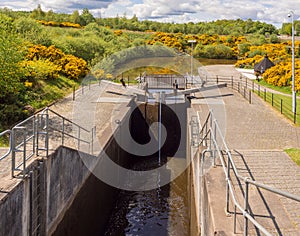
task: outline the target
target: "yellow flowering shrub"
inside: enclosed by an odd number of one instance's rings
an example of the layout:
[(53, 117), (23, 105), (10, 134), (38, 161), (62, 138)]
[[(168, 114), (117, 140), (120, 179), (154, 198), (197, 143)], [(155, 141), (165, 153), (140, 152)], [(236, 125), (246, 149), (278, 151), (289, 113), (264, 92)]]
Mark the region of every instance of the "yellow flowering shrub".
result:
[(62, 67), (62, 72), (68, 77), (73, 79), (77, 79), (84, 76), (88, 73), (88, 70), (86, 61), (82, 59), (72, 55), (65, 55), (60, 61), (63, 66)]
[(98, 69), (92, 72), (92, 73), (95, 77), (95, 78), (99, 79), (103, 78), (105, 73), (103, 69)]
[(124, 33), (123, 32), (122, 30), (115, 30), (114, 33), (114, 35), (119, 36), (120, 36)]
[[(84, 76), (88, 73), (88, 69), (86, 61), (82, 59), (75, 56), (69, 54), (65, 54), (59, 49), (52, 45), (48, 47), (41, 45), (34, 45), (29, 48), (26, 58), (27, 60), (25, 67), (31, 68), (32, 66), (31, 64), (41, 65), (41, 67), (45, 66), (45, 72), (40, 71), (42, 78), (53, 78), (57, 77), (55, 73), (51, 74), (49, 70), (47, 69), (47, 65), (53, 66), (53, 70), (68, 77), (72, 79), (77, 79)], [(33, 71), (32, 73), (37, 73)]]
[(77, 28), (81, 28), (81, 25), (79, 24), (74, 23), (70, 22), (61, 22), (61, 23), (53, 21), (37, 20), (37, 22), (45, 26), (60, 27), (66, 27)]
[[(275, 66), (265, 71), (263, 75), (263, 79), (268, 83), (279, 87), (286, 86), (291, 86), (292, 77), (292, 73), (291, 56), (291, 42), (289, 41), (273, 44), (266, 44), (258, 46), (250, 46), (249, 51), (245, 53), (243, 57), (239, 59), (235, 65), (238, 67), (249, 67), (253, 68), (255, 64), (261, 61), (265, 55), (268, 55), (269, 59), (275, 63)], [(300, 61), (297, 59), (295, 69), (295, 89), (300, 92)], [(296, 40), (295, 45), (295, 54), (298, 55), (300, 42)]]
[(113, 77), (113, 75), (109, 73), (107, 74), (106, 75), (106, 79), (112, 79)]
[[(263, 79), (268, 83), (277, 86), (281, 87), (284, 86), (292, 86), (292, 65), (291, 61), (287, 61), (276, 64), (274, 67), (267, 69), (263, 75)], [(298, 60), (295, 65), (295, 89), (296, 91), (300, 91), (300, 61)]]
[(46, 79), (54, 79), (58, 78), (61, 68), (52, 62), (48, 60), (44, 60), (40, 59), (41, 60), (26, 60), (21, 63), (21, 64), (25, 70), (25, 75), (29, 80), (34, 81), (41, 79), (43, 80)]

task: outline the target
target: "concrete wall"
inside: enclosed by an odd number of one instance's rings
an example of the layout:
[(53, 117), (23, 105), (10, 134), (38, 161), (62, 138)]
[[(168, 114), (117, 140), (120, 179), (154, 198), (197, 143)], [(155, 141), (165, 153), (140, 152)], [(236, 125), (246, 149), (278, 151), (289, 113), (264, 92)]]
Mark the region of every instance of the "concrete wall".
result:
[[(105, 229), (105, 225), (115, 204), (119, 190), (102, 182), (89, 171), (84, 164), (81, 157), (83, 154), (87, 159), (102, 158), (105, 152), (113, 161), (125, 167), (130, 163), (129, 154), (120, 148), (113, 136), (122, 136), (121, 139), (126, 142), (130, 140), (126, 136), (129, 132), (123, 132), (121, 123), (119, 127), (112, 131), (104, 132), (108, 137), (103, 152), (96, 157), (88, 155), (66, 147), (60, 147), (46, 159), (36, 160), (28, 167), (29, 173), (0, 203), (0, 236), (17, 235), (29, 235), (33, 234), (48, 235), (88, 235), (97, 234), (101, 235)], [(120, 120), (129, 119), (130, 108), (121, 114)], [(156, 109), (152, 110), (142, 109), (155, 117), (154, 122), (157, 118)], [(164, 151), (171, 154), (177, 150), (168, 149), (167, 144)], [(133, 124), (135, 127), (140, 126), (138, 122)], [(179, 150), (185, 148), (184, 144)], [(100, 167), (105, 171), (105, 166)], [(147, 116), (145, 113), (141, 116)], [(164, 121), (169, 124), (168, 120)], [(148, 119), (147, 122), (152, 123)]]
[(52, 229), (57, 223), (72, 199), (86, 180), (90, 174), (84, 165), (77, 151), (69, 148), (59, 147), (55, 152), (50, 155), (47, 159), (34, 161), (28, 168), (28, 175), (0, 202), (0, 235), (34, 235), (38, 233), (44, 235)]
[[(209, 183), (212, 180), (208, 180), (207, 174), (207, 170), (201, 170), (202, 163), (201, 162), (201, 158), (202, 152), (206, 148), (202, 146), (198, 147), (193, 147), (191, 144), (191, 129), (189, 124), (187, 127), (187, 157), (191, 160), (191, 164), (189, 168), (189, 183), (190, 189), (189, 193), (190, 203), (189, 203), (191, 211), (190, 212), (190, 227), (191, 235), (200, 235), (204, 236), (211, 235), (216, 235), (214, 219), (212, 213), (212, 207), (209, 190)], [(193, 115), (197, 115), (192, 110), (188, 110), (188, 124)], [(204, 166), (211, 166), (206, 163)], [(205, 171), (205, 174), (201, 173)], [(207, 161), (208, 158), (204, 159)]]
[(189, 199), (190, 213), (189, 211), (190, 221), (190, 236), (196, 236), (200, 235), (201, 225), (200, 217), (201, 217), (200, 201), (199, 190), (200, 192), (199, 177), (200, 179), (199, 172), (199, 166), (197, 160), (198, 156), (197, 154), (198, 148), (192, 147), (191, 139), (191, 130), (190, 121), (192, 116), (197, 114), (192, 111), (192, 109), (188, 109), (187, 116), (187, 129), (186, 134), (187, 132), (186, 139), (186, 153), (189, 163), (191, 163), (188, 169), (188, 173)]
[[(3, 199), (0, 203), (0, 236), (15, 235), (23, 235), (23, 227), (26, 233), (27, 224), (26, 217), (27, 219), (26, 212), (22, 210), (26, 205), (26, 198), (23, 194), (25, 190), (24, 189), (26, 185), (25, 181), (21, 183)], [(24, 219), (24, 225), (23, 222), (23, 217)]]
[[(82, 157), (84, 156), (85, 160), (97, 158), (99, 161), (106, 152), (110, 156), (112, 160), (123, 166), (127, 167), (127, 153), (120, 149), (112, 134), (119, 135), (122, 125), (120, 127), (105, 133), (111, 136), (107, 138), (106, 144), (103, 151), (96, 157), (84, 153), (80, 153), (76, 150), (61, 146), (46, 158), (33, 161), (31, 165), (27, 168), (28, 172), (27, 176), (18, 183), (0, 202), (0, 236), (33, 235), (83, 235), (100, 234), (104, 231), (105, 225), (108, 220), (118, 194), (118, 190), (104, 183), (94, 176), (84, 164)], [(127, 116), (128, 108), (120, 118), (121, 122)], [(128, 140), (124, 136), (123, 140)]]

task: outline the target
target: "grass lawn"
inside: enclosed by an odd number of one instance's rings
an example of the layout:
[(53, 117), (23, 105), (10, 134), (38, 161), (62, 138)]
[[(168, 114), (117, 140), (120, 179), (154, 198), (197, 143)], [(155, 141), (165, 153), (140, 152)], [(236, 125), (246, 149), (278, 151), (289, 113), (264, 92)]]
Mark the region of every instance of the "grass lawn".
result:
[(273, 90), (287, 94), (292, 94), (291, 89), (292, 88), (288, 86), (284, 87), (281, 87), (269, 84), (264, 80), (262, 78), (259, 82), (256, 80), (254, 80), (255, 83), (265, 87), (268, 88), (272, 89)]
[[(292, 111), (292, 97), (290, 96), (286, 96), (281, 94), (277, 94), (269, 92), (265, 92), (261, 90), (259, 96), (263, 99), (270, 104), (279, 111), (285, 116), (292, 121), (294, 121), (294, 115)], [(300, 125), (300, 98), (297, 98), (297, 102), (296, 113), (297, 113), (296, 120), (296, 124)], [(257, 94), (258, 94), (258, 91), (257, 90), (253, 91)]]
[(284, 150), (291, 158), (299, 167), (300, 165), (300, 149), (292, 148)]

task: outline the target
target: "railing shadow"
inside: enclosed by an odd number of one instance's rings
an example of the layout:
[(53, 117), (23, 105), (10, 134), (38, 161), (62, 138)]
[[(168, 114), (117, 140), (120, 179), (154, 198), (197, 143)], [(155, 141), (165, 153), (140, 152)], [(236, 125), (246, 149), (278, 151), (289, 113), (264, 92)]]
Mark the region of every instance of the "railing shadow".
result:
[[(249, 212), (253, 217), (254, 218), (268, 218), (272, 220), (272, 224), (274, 225), (276, 232), (279, 236), (281, 236), (283, 235), (281, 231), (274, 215), (267, 202), (267, 201), (260, 188), (256, 187), (257, 193), (258, 191), (259, 196), (263, 203), (268, 213), (268, 215), (263, 215), (255, 214), (251, 208), (250, 203), (249, 206)], [(243, 154), (236, 150), (233, 150), (242, 161), (245, 168), (245, 169), (249, 175), (252, 180), (255, 181), (255, 178), (249, 167), (245, 158)], [(239, 187), (244, 197), (245, 197), (245, 193), (242, 187), (242, 185), (241, 181), (237, 178), (238, 184)], [(257, 235), (261, 235), (258, 228), (254, 226), (256, 231)]]

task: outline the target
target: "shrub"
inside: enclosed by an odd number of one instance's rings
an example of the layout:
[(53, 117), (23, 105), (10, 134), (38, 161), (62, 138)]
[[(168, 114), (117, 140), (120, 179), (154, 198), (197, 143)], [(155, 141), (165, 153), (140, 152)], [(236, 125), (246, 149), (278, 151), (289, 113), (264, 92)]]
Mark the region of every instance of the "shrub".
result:
[(60, 61), (60, 62), (63, 66), (62, 67), (62, 72), (68, 77), (74, 79), (79, 79), (80, 77), (84, 77), (88, 72), (87, 63), (83, 59), (76, 57), (72, 55), (65, 55)]
[(28, 60), (22, 62), (22, 66), (26, 69), (25, 75), (28, 80), (34, 82), (38, 81), (36, 80), (54, 79), (58, 78), (61, 67), (48, 60), (45, 60), (42, 59), (38, 60), (32, 60), (28, 61)]
[[(28, 61), (34, 61), (32, 62), (27, 62), (26, 66), (29, 66), (31, 72), (35, 74), (32, 64), (35, 65), (37, 70), (38, 70), (44, 67), (45, 71), (44, 73), (41, 69), (41, 79), (50, 78), (57, 78), (56, 72), (61, 73), (72, 79), (78, 79), (84, 76), (88, 73), (88, 70), (86, 61), (73, 55), (68, 54), (64, 54), (61, 50), (52, 45), (52, 46), (48, 47), (40, 45), (34, 45), (28, 49), (28, 53), (26, 57)], [(53, 65), (53, 71), (50, 70), (51, 65)]]

